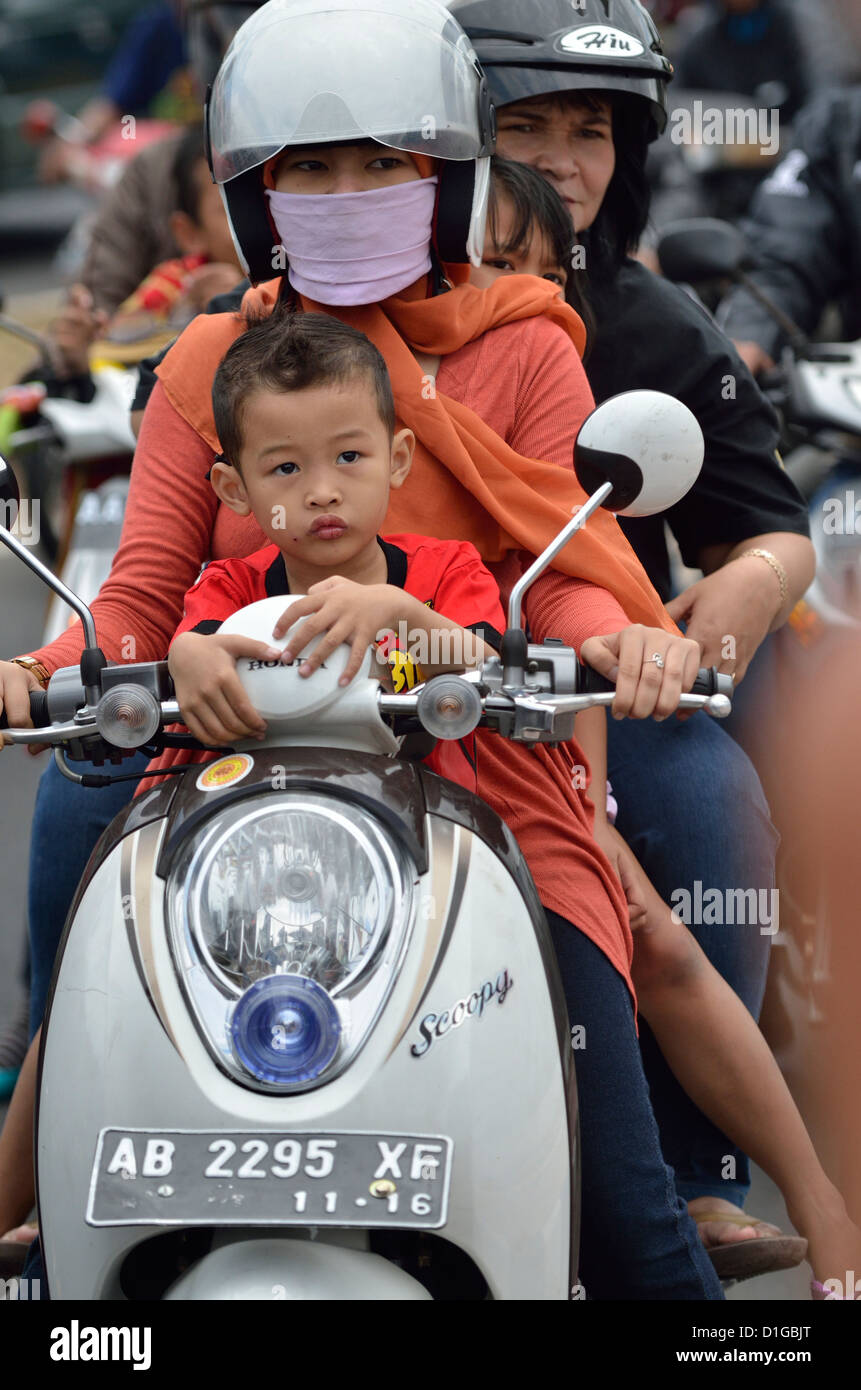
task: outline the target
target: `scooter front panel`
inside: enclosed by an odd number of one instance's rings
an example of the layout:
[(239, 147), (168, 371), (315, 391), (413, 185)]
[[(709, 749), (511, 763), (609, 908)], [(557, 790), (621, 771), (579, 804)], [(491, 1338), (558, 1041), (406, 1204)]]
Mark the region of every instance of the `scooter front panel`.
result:
[[(427, 870), (416, 879), (413, 922), (401, 969), (381, 1017), (354, 1063), (331, 1083), (297, 1095), (276, 1096), (238, 1085), (217, 1068), (189, 1013), (168, 944), (163, 884), (153, 873), (165, 824), (146, 825), (104, 861), (82, 898), (59, 971), (46, 1039), (39, 1130), (40, 1209), (46, 1236), (46, 1269), (52, 1297), (115, 1298), (117, 1269), (128, 1250), (164, 1226), (201, 1224), (172, 1204), (179, 1191), (166, 1171), (144, 1175), (145, 1139), (169, 1131), (193, 1131), (218, 1138), (234, 1133), (268, 1136), (355, 1134), (388, 1137), (376, 1168), (345, 1177), (344, 1195), (355, 1205), (360, 1192), (373, 1211), (408, 1187), (395, 1136), (439, 1137), (451, 1145), (445, 1224), (435, 1229), (473, 1258), (496, 1298), (567, 1298), (571, 1221), (571, 1167), (564, 1072), (548, 977), (528, 906), (500, 859), (475, 834), (442, 818), (426, 818)], [(131, 1208), (136, 1184), (163, 1190), (164, 1215), (150, 1225), (88, 1225), (85, 1220), (100, 1134), (106, 1129), (125, 1134), (139, 1156), (126, 1180)], [(243, 1183), (235, 1166), (217, 1194), (215, 1227), (243, 1239)], [(303, 1215), (281, 1203), (254, 1222), (272, 1233), (295, 1234)], [(438, 1180), (430, 1162), (425, 1169), (427, 1186)]]

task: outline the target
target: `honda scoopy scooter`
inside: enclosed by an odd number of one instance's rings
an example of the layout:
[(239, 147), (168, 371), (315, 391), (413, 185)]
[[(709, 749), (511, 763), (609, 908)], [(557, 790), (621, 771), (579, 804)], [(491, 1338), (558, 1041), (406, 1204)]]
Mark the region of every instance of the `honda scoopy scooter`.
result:
[[(577, 1102), (568, 1020), (546, 923), (527, 868), (511, 832), (481, 800), (405, 756), (411, 733), (458, 739), (480, 725), (525, 743), (570, 739), (576, 712), (613, 699), (613, 687), (559, 643), (530, 644), (520, 621), (523, 593), (600, 505), (629, 514), (663, 510), (689, 487), (702, 464), (703, 438), (691, 412), (670, 397), (639, 390), (604, 403), (582, 426), (576, 448), (578, 474), (590, 498), (513, 589), (501, 654), (467, 676), (438, 676), (408, 695), (387, 694), (365, 666), (346, 689), (338, 686), (348, 647), (305, 682), (289, 667), (239, 661), (240, 676), (267, 725), (266, 742), (242, 745), (136, 797), (104, 833), (79, 888), (61, 945), (43, 1034), (37, 1129), (37, 1187), (46, 1279), (52, 1299), (566, 1299), (578, 1295)], [(164, 663), (106, 665), (89, 610), (7, 534), (6, 542), (82, 615), (87, 645), (79, 666), (61, 670), (31, 700), (35, 729), (9, 730), (9, 741), (50, 743), (65, 774), (90, 785), (101, 777), (74, 772), (76, 758), (119, 760), (132, 749), (163, 747), (180, 715)], [(680, 705), (725, 715), (732, 683), (711, 670)], [(287, 599), (255, 602), (228, 620), (235, 633), (269, 634)]]

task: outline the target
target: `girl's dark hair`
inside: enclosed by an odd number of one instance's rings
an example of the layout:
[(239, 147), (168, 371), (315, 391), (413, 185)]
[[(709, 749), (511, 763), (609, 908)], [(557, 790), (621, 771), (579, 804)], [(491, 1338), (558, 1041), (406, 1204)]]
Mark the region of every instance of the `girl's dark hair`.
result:
[[(569, 212), (564, 202), (544, 176), (530, 166), (495, 155), (491, 158), (491, 179), (488, 212), (488, 231), (501, 254), (522, 251), (529, 245), (533, 230), (537, 230), (547, 243), (557, 264), (567, 270), (565, 298), (584, 320), (590, 341), (594, 326), (593, 317), (585, 295), (582, 272), (573, 268), (572, 255), (577, 239)], [(511, 233), (503, 245), (499, 236), (499, 192), (507, 197), (512, 206), (513, 218)]]
[(204, 128), (201, 122), (188, 127), (179, 140), (173, 163), (172, 172), (176, 195), (175, 210), (184, 213), (196, 223), (199, 221), (202, 190), (199, 166), (202, 160), (205, 165)]
[(215, 429), (225, 458), (238, 469), (242, 446), (242, 433), (247, 397), (260, 390), (284, 394), (323, 384), (343, 383), (360, 374), (365, 376), (375, 395), (380, 417), (391, 438), (395, 427), (395, 409), (388, 369), (380, 352), (364, 334), (333, 317), (319, 313), (280, 313), (252, 322), (227, 351), (216, 372), (212, 392)]
[[(547, 242), (557, 263), (567, 268), (575, 238), (573, 225), (565, 204), (544, 177), (529, 166), (494, 155), (491, 159), (491, 180), (488, 210), (488, 227), (495, 244), (502, 253), (515, 252), (526, 248), (530, 242), (533, 229), (537, 227)], [(499, 210), (498, 193), (503, 190), (512, 205), (514, 219), (511, 235), (503, 245), (499, 235)]]

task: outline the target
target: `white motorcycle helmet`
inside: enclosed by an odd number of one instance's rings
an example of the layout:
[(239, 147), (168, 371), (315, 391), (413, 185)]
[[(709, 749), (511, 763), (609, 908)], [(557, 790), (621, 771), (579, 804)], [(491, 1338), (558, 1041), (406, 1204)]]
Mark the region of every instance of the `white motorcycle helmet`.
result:
[(345, 142), (369, 137), (394, 148), (441, 158), (432, 243), (440, 261), (480, 264), (487, 208), (491, 156), (495, 143), (495, 115), (483, 73), (467, 35), (439, 0), (271, 0), (244, 22), (231, 43), (206, 101), (206, 147), (213, 178), (220, 186), (240, 260), (253, 283), (272, 278), (272, 251), (279, 239), (271, 224), (263, 191), (263, 166), (281, 151), (296, 145)]

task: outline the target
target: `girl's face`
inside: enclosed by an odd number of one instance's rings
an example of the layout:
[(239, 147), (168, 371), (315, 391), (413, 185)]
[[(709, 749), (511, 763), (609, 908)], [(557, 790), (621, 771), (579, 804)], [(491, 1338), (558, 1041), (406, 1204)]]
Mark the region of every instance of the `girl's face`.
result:
[(420, 173), (411, 155), (406, 152), (382, 145), (372, 139), (356, 143), (295, 147), (285, 152), (275, 172), (275, 187), (277, 191), (295, 194), (340, 194), (361, 192), (420, 179)]
[(481, 267), (470, 268), (470, 282), (480, 288), (486, 288), (501, 275), (529, 274), (548, 279), (564, 288), (567, 281), (567, 268), (557, 263), (552, 247), (537, 228), (533, 227), (528, 244), (514, 250), (506, 249), (513, 238), (515, 223), (515, 213), (509, 197), (497, 188), (496, 195), (496, 237), (488, 225)]
[(549, 94), (505, 105), (498, 110), (498, 153), (504, 157), (534, 167), (552, 184), (568, 206), (577, 233), (589, 229), (598, 214), (615, 168), (615, 151), (612, 134), (612, 111), (609, 101), (596, 97), (591, 107), (584, 105), (577, 94)]

